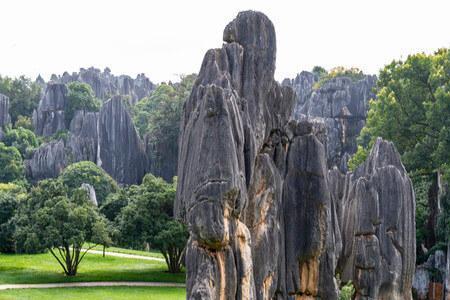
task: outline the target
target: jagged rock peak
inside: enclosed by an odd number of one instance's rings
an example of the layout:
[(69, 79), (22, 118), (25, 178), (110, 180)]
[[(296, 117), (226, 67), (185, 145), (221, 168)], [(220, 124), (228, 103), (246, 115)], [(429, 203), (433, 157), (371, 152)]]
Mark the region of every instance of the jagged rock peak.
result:
[(129, 184), (133, 184), (140, 183), (148, 167), (148, 162), (144, 145), (140, 138), (129, 113), (124, 103), (125, 99), (120, 96), (114, 96), (103, 105), (100, 111), (98, 119), (98, 139), (99, 139), (97, 164), (101, 167), (120, 183)]
[[(331, 223), (335, 216), (327, 186), (324, 148), (321, 142), (323, 127), (321, 123), (299, 122), (288, 122), (293, 108), (294, 94), (290, 87), (281, 87), (274, 79), (276, 46), (274, 26), (263, 13), (248, 11), (239, 14), (224, 30), (224, 44), (221, 49), (209, 50), (206, 54), (197, 80), (185, 105), (180, 137), (177, 196), (175, 213), (189, 224), (190, 234), (186, 255), (187, 273), (187, 299), (256, 299), (289, 298), (293, 295), (310, 295), (327, 299), (337, 299), (337, 287), (333, 276), (336, 263), (334, 248), (336, 241)], [(309, 226), (304, 217), (306, 206), (318, 226)], [(295, 207), (285, 208), (283, 203), (293, 203)], [(306, 234), (299, 239), (298, 231)], [(292, 214), (282, 214), (288, 208)], [(289, 252), (289, 260), (284, 256)]]
[[(356, 299), (411, 299), (411, 291), (415, 265), (415, 197), (411, 181), (406, 172), (400, 160), (400, 156), (392, 143), (378, 138), (367, 160), (353, 173), (347, 173), (344, 185), (342, 198), (339, 202), (342, 206), (342, 213), (340, 222), (343, 240), (343, 252), (339, 260), (338, 269), (344, 281), (351, 280), (355, 286), (356, 292)], [(330, 182), (339, 180), (331, 177)]]
[(47, 86), (44, 94), (40, 101), (37, 109), (33, 113), (33, 124), (37, 135), (49, 136), (61, 130), (65, 130), (66, 126), (64, 112), (67, 106), (68, 101), (67, 96), (68, 91), (66, 86), (64, 84), (51, 82)]
[[(336, 165), (344, 174), (347, 170), (347, 165), (348, 159), (357, 151), (357, 138), (362, 128), (364, 127), (369, 107), (369, 99), (376, 99), (373, 92), (376, 82), (376, 77), (372, 75), (365, 75), (360, 79), (354, 79), (342, 76), (333, 78), (324, 82), (319, 82), (320, 79), (314, 73), (303, 71), (294, 79), (284, 79), (283, 85), (290, 86), (295, 90), (297, 98), (293, 116), (296, 119), (322, 119), (327, 128), (327, 141), (325, 145), (327, 154), (327, 162), (329, 169)], [(318, 83), (322, 84), (318, 87)]]
[(89, 84), (92, 88), (97, 98), (101, 99), (105, 101), (115, 95), (128, 96), (130, 104), (134, 104), (139, 100), (150, 95), (150, 94), (156, 86), (142, 73), (137, 75), (138, 76), (134, 79), (127, 75), (122, 75), (116, 76), (112, 74), (110, 69), (106, 67), (103, 72), (99, 69), (93, 67), (87, 68), (89, 69), (80, 68), (79, 72), (74, 72), (71, 74), (65, 72), (60, 76), (53, 74), (51, 78), (51, 81), (64, 83), (67, 84), (74, 81), (79, 81)]

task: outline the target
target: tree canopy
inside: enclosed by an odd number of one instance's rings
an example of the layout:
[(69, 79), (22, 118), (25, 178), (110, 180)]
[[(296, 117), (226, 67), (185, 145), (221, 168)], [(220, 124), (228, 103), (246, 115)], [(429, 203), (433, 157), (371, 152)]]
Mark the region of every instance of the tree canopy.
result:
[(31, 117), (34, 109), (38, 107), (37, 106), (41, 97), (41, 87), (37, 84), (29, 79), (23, 76), (16, 78), (4, 77), (0, 76), (0, 93), (5, 95), (9, 97), (10, 103), (10, 107), (9, 111), (11, 118), (12, 122), (14, 123), (18, 120), (19, 116)]
[(109, 194), (118, 191), (118, 186), (114, 179), (101, 168), (92, 162), (88, 161), (82, 161), (70, 165), (63, 171), (59, 177), (64, 185), (71, 189), (77, 189), (84, 183), (89, 184), (95, 188), (97, 200), (99, 205), (100, 206)]
[(3, 138), (3, 142), (8, 146), (12, 146), (18, 149), (23, 158), (27, 158), (32, 151), (39, 146), (39, 144), (35, 134), (31, 130), (19, 127), (15, 129), (8, 129), (5, 134)]
[(165, 258), (170, 272), (180, 272), (183, 253), (187, 240), (187, 231), (185, 226), (172, 219), (173, 211), (173, 204), (176, 192), (175, 183), (169, 184), (162, 179), (149, 174), (144, 177), (142, 184), (129, 193), (129, 204), (121, 209), (119, 215), (115, 218), (120, 235), (119, 238), (119, 243), (126, 246), (138, 249), (144, 249), (148, 247), (159, 249), (163, 254)]
[(77, 189), (68, 194), (68, 190), (60, 180), (44, 180), (33, 189), (19, 217), (17, 224), (16, 238), (26, 252), (47, 249), (58, 262), (68, 277), (76, 275), (79, 265), (90, 248), (82, 250), (84, 244), (88, 241), (95, 244), (110, 244), (110, 239), (106, 219), (100, 215), (96, 207), (91, 203), (85, 190)]
[(150, 155), (150, 161), (152, 162), (151, 171), (155, 175), (160, 176), (169, 181), (176, 172), (176, 158), (178, 154), (178, 146), (179, 126), (184, 102), (189, 95), (196, 77), (195, 73), (187, 76), (182, 76), (180, 83), (164, 83), (158, 86), (154, 92), (148, 97), (141, 99), (132, 109), (134, 123), (142, 137), (147, 137)]
[(24, 179), (24, 168), (23, 164), (22, 157), (18, 149), (12, 146), (6, 146), (4, 143), (0, 142), (0, 182), (6, 183), (11, 182), (22, 180)]
[(69, 124), (77, 110), (94, 111), (98, 111), (100, 107), (100, 101), (96, 98), (91, 86), (85, 83), (75, 81), (68, 84), (68, 104), (65, 113), (66, 120)]

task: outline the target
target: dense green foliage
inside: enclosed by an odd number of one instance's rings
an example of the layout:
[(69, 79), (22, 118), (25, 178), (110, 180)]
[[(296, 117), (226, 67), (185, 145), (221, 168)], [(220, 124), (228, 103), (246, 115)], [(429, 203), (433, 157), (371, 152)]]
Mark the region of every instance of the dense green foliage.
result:
[(23, 128), (31, 130), (29, 131), (34, 131), (34, 130), (31, 117), (19, 115), (15, 123), (14, 124), (14, 128), (18, 128), (21, 127)]
[(6, 130), (6, 132), (3, 138), (3, 142), (8, 146), (12, 146), (18, 149), (23, 158), (28, 158), (34, 149), (38, 147), (39, 145), (38, 141), (35, 134), (31, 130), (20, 127), (19, 128)]
[(103, 203), (100, 208), (100, 212), (105, 215), (106, 218), (111, 221), (115, 221), (116, 217), (120, 214), (121, 210), (128, 205), (129, 198), (133, 197), (133, 191), (136, 191), (140, 188), (137, 186), (132, 186), (128, 187), (121, 188), (117, 193), (110, 193)]
[(339, 300), (351, 300), (355, 291), (355, 289), (352, 283), (353, 282), (349, 282), (346, 284), (340, 289)]
[(15, 247), (14, 234), (15, 228), (13, 218), (19, 205), (19, 201), (18, 200), (13, 193), (7, 192), (0, 192), (0, 252), (5, 253), (15, 253)]
[(428, 55), (422, 53), (409, 56), (405, 61), (394, 61), (381, 70), (377, 86), (377, 100), (370, 101), (370, 108), (366, 126), (361, 133), (360, 142), (367, 150), (378, 136), (393, 141), (401, 154), (404, 163), (410, 171), (419, 171), (423, 173), (431, 173), (439, 169), (445, 171), (450, 160), (450, 117), (450, 76), (450, 50), (442, 49), (434, 54)]
[(187, 240), (187, 231), (185, 227), (172, 219), (173, 204), (176, 192), (175, 185), (165, 182), (162, 178), (158, 178), (148, 173), (144, 178), (142, 184), (129, 194), (129, 201), (128, 205), (122, 208), (116, 219), (118, 230), (120, 232), (119, 243), (123, 245), (137, 249), (156, 248), (162, 252), (166, 260), (170, 272), (178, 272), (181, 270), (182, 256)]
[(161, 176), (166, 180), (172, 180), (166, 174), (162, 174), (161, 170), (170, 170), (171, 175), (176, 173), (176, 164), (173, 163), (178, 154), (178, 146), (179, 126), (184, 102), (189, 95), (197, 75), (192, 74), (187, 76), (183, 76), (179, 83), (160, 84), (150, 96), (139, 101), (132, 109), (134, 123), (142, 137), (147, 136), (150, 153), (150, 160), (152, 163), (152, 173), (157, 176)]
[(7, 146), (3, 143), (0, 142), (0, 182), (6, 183), (10, 182), (19, 181), (24, 179), (24, 168), (22, 160), (22, 156), (17, 148), (11, 146)]
[(77, 110), (94, 111), (98, 111), (100, 107), (100, 101), (94, 97), (95, 95), (90, 85), (80, 82), (72, 82), (68, 84), (68, 103), (67, 107), (65, 111), (65, 116), (67, 124), (69, 124)]
[(9, 111), (11, 118), (12, 122), (14, 123), (18, 120), (19, 116), (31, 117), (34, 109), (38, 107), (37, 106), (41, 97), (41, 87), (37, 84), (31, 81), (30, 79), (23, 76), (17, 78), (13, 78), (5, 77), (0, 76), (0, 93), (5, 95), (9, 97), (10, 103), (10, 107)]
[(118, 186), (114, 179), (109, 175), (101, 168), (96, 165), (92, 162), (88, 161), (81, 161), (73, 164), (69, 166), (64, 170), (60, 176), (61, 182), (71, 189), (76, 189), (80, 187), (83, 183), (89, 184), (95, 188), (97, 200), (99, 205), (101, 205), (108, 195), (118, 190)]
[(71, 192), (70, 197), (65, 187), (59, 180), (43, 181), (35, 187), (26, 203), (17, 223), (18, 228), (17, 233), (18, 239), (25, 245), (32, 245), (37, 249), (48, 249), (63, 269), (67, 276), (75, 276), (79, 266), (87, 251), (82, 251), (83, 245), (88, 241), (98, 244), (109, 244), (110, 240), (106, 220), (99, 214), (97, 209), (90, 201), (85, 190), (79, 189)]
[(181, 268), (184, 251), (188, 237), (187, 229), (186, 229), (185, 225), (175, 220), (170, 221), (166, 222), (164, 228), (157, 233), (153, 240), (153, 244), (154, 248), (160, 250), (164, 257), (169, 268), (169, 272), (173, 273), (177, 273), (181, 271)]

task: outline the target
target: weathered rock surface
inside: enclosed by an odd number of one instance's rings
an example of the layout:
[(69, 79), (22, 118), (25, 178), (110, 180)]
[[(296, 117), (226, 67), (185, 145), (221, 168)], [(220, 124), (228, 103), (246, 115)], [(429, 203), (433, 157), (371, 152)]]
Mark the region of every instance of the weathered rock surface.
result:
[(131, 184), (140, 183), (145, 174), (148, 167), (148, 162), (143, 142), (141, 140), (124, 103), (123, 97), (115, 96), (105, 103), (100, 110), (98, 122), (98, 158), (96, 163), (101, 167), (120, 183)]
[(37, 149), (35, 151), (30, 159), (24, 161), (27, 177), (35, 181), (41, 180), (43, 179), (57, 177), (68, 164), (68, 159), (67, 155), (64, 141), (62, 140), (53, 141), (42, 145)]
[(3, 135), (3, 127), (7, 125), (11, 122), (9, 112), (9, 98), (6, 96), (2, 94), (0, 94), (0, 140), (2, 139)]
[(96, 193), (94, 188), (92, 185), (85, 183), (84, 182), (81, 186), (81, 188), (85, 190), (90, 201), (96, 206), (98, 206), (97, 198), (96, 197)]
[(65, 167), (72, 163), (80, 161), (91, 161), (100, 166), (118, 182), (124, 184), (139, 184), (148, 170), (148, 160), (143, 142), (141, 141), (130, 116), (125, 106), (124, 101), (120, 96), (116, 96), (103, 104), (100, 112), (93, 112), (77, 111), (71, 121), (67, 139), (43, 144), (38, 148), (30, 159), (26, 161), (27, 177), (34, 181), (58, 176)]
[[(343, 251), (339, 261), (338, 270), (343, 281), (352, 280), (356, 290), (356, 299), (411, 299), (412, 280), (415, 267), (415, 199), (412, 184), (400, 160), (400, 156), (393, 144), (378, 138), (369, 156), (364, 164), (360, 165), (354, 173), (347, 173), (345, 180), (344, 192), (341, 200), (342, 210), (341, 220), (342, 228)], [(330, 181), (336, 180), (333, 176)]]
[(364, 125), (367, 116), (369, 100), (375, 98), (372, 90), (376, 82), (376, 77), (367, 75), (362, 79), (355, 81), (347, 77), (336, 77), (324, 83), (320, 88), (316, 89), (314, 87), (318, 79), (312, 73), (303, 71), (295, 79), (291, 80), (287, 79), (283, 81), (283, 85), (291, 86), (295, 91), (297, 96), (296, 105), (292, 116), (297, 119), (309, 119), (319, 118), (326, 124), (327, 132), (327, 138), (326, 147), (328, 168), (336, 166), (344, 173), (347, 171), (347, 164), (349, 157), (357, 151), (357, 144), (356, 139)]
[(72, 161), (78, 162), (79, 161), (88, 161), (97, 162), (98, 158), (98, 150), (99, 146), (98, 133), (98, 117), (99, 113), (93, 112), (77, 111), (72, 120), (70, 126), (70, 132), (68, 140), (67, 147), (70, 148), (70, 152), (72, 157)]
[[(186, 256), (187, 270), (187, 294), (189, 299), (263, 299), (299, 297), (321, 297), (325, 299), (337, 299), (338, 292), (334, 279), (334, 233), (331, 226), (331, 199), (327, 187), (324, 147), (321, 142), (323, 126), (306, 122), (288, 122), (293, 107), (294, 95), (291, 89), (282, 87), (272, 79), (275, 68), (275, 31), (269, 19), (261, 13), (248, 11), (242, 13), (224, 29), (224, 47), (208, 51), (190, 97), (185, 106), (180, 143), (176, 213), (189, 223), (191, 235)], [(302, 220), (307, 212), (315, 217)], [(312, 223), (320, 226), (313, 228)]]
[(86, 83), (90, 85), (95, 93), (96, 97), (105, 101), (112, 97), (112, 96), (119, 95), (130, 98), (128, 100), (130, 104), (134, 104), (139, 100), (149, 95), (154, 90), (155, 86), (144, 74), (140, 74), (134, 79), (127, 75), (114, 76), (109, 68), (105, 68), (103, 72), (95, 68), (91, 67), (87, 69), (81, 68), (79, 72), (75, 72), (71, 74), (64, 72), (62, 76), (52, 75), (51, 81), (64, 83), (66, 84), (74, 81), (78, 81)]
[(67, 94), (68, 91), (66, 85), (59, 83), (49, 83), (46, 88), (45, 94), (40, 101), (37, 109), (33, 113), (33, 124), (37, 135), (50, 136), (61, 130), (65, 130), (66, 126), (64, 112), (68, 103)]
[(338, 299), (339, 292), (335, 276), (337, 271), (347, 280), (355, 281), (358, 299), (410, 299), (415, 256), (414, 194), (411, 183), (396, 151), (390, 143), (379, 140), (367, 161), (353, 174), (344, 175), (336, 168), (328, 172), (326, 149), (328, 124), (323, 120), (288, 120), (292, 114), (295, 97), (291, 87), (282, 87), (274, 80), (276, 41), (273, 25), (264, 14), (248, 11), (240, 13), (224, 30), (224, 44), (221, 49), (209, 50), (205, 55), (198, 78), (184, 107), (179, 144), (178, 184), (175, 214), (189, 225), (190, 236), (186, 254), (187, 278), (187, 299)]

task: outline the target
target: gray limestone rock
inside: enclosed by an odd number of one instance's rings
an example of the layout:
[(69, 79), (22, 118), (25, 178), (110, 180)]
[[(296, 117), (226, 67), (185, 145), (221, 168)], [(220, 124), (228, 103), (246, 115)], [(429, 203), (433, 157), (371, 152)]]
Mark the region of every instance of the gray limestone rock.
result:
[[(262, 299), (306, 297), (337, 299), (338, 293), (334, 275), (336, 262), (335, 247), (340, 244), (340, 235), (336, 236), (332, 221), (336, 219), (328, 188), (324, 145), (324, 125), (320, 123), (289, 121), (295, 97), (291, 88), (281, 86), (272, 79), (275, 67), (275, 31), (269, 19), (261, 13), (248, 11), (240, 13), (224, 30), (224, 47), (207, 51), (189, 100), (185, 104), (180, 137), (176, 214), (188, 223), (191, 235), (186, 253), (187, 277), (187, 294), (189, 299)], [(311, 213), (310, 224), (303, 218)], [(310, 197), (305, 188), (314, 194)]]
[(80, 187), (86, 191), (90, 201), (96, 206), (98, 206), (97, 197), (96, 199), (96, 194), (95, 190), (93, 186), (89, 184), (83, 183)]
[(0, 142), (2, 139), (4, 134), (3, 130), (5, 126), (9, 124), (11, 121), (9, 113), (9, 99), (6, 95), (0, 94)]
[(103, 105), (100, 112), (93, 112), (77, 111), (70, 124), (67, 140), (63, 141), (45, 143), (38, 148), (30, 159), (26, 161), (27, 166), (27, 176), (33, 181), (58, 176), (61, 170), (71, 163), (82, 161), (92, 161), (101, 167), (119, 183), (124, 184), (139, 184), (148, 170), (148, 160), (143, 142), (141, 141), (128, 112), (121, 97), (117, 95)]
[(2, 94), (0, 94), (0, 127), (3, 127), (9, 124), (11, 121), (9, 113), (9, 98), (6, 96)]
[[(356, 290), (356, 299), (411, 299), (411, 292), (415, 263), (415, 198), (412, 184), (400, 160), (400, 156), (393, 144), (378, 138), (369, 156), (364, 164), (360, 165), (354, 173), (347, 173), (344, 184), (344, 190), (341, 202), (342, 208), (341, 222), (342, 226), (343, 251), (339, 260), (338, 271), (344, 281), (352, 280)], [(336, 180), (332, 177), (330, 181)]]
[(97, 162), (98, 156), (98, 132), (97, 128), (98, 124), (98, 117), (99, 113), (93, 112), (77, 111), (72, 120), (70, 126), (70, 131), (67, 146), (70, 150), (72, 156), (72, 160), (76, 162), (79, 161), (88, 161)]
[[(415, 256), (414, 195), (411, 184), (397, 152), (391, 143), (378, 140), (368, 160), (354, 173), (342, 174), (336, 167), (328, 172), (327, 161), (330, 127), (335, 126), (330, 120), (347, 118), (366, 109), (353, 95), (365, 93), (365, 87), (350, 86), (346, 79), (337, 79), (326, 86), (323, 93), (328, 93), (338, 102), (324, 105), (330, 118), (317, 117), (288, 120), (292, 114), (295, 95), (289, 86), (281, 87), (273, 78), (276, 48), (274, 28), (269, 19), (261, 13), (246, 10), (225, 27), (223, 48), (209, 50), (206, 54), (191, 94), (184, 107), (179, 144), (177, 198), (175, 204), (175, 214), (188, 224), (190, 235), (186, 253), (187, 299), (338, 299), (339, 293), (335, 274), (340, 273), (344, 281), (352, 280), (356, 285), (358, 299), (410, 299)], [(303, 87), (313, 86), (313, 80), (308, 77), (299, 84)], [(309, 100), (305, 92), (301, 97)]]
[(57, 177), (68, 164), (66, 151), (65, 144), (63, 140), (57, 140), (42, 145), (34, 151), (33, 156), (29, 159), (24, 161), (27, 177), (33, 181), (37, 181), (48, 178), (52, 178)]
[(82, 68), (77, 72), (70, 74), (68, 72), (64, 72), (61, 76), (53, 75), (51, 80), (67, 84), (74, 81), (79, 81), (89, 84), (92, 88), (97, 98), (106, 101), (113, 96), (120, 95), (127, 98), (130, 104), (134, 104), (141, 99), (150, 95), (153, 90), (154, 90), (155, 86), (144, 74), (140, 74), (134, 79), (127, 75), (116, 76), (112, 74), (110, 68), (105, 68), (104, 72), (95, 68), (91, 67), (87, 69)]
[(353, 80), (347, 77), (336, 77), (326, 82), (319, 88), (314, 87), (318, 80), (312, 73), (303, 71), (293, 80), (285, 79), (282, 84), (293, 88), (297, 96), (296, 105), (293, 114), (294, 119), (314, 119), (321, 118), (326, 125), (327, 131), (326, 153), (327, 151), (327, 162), (329, 169), (336, 165), (344, 174), (347, 170), (347, 163), (350, 156), (356, 152), (357, 148), (356, 139), (364, 126), (367, 115), (369, 100), (376, 97), (372, 91), (376, 83), (376, 76), (365, 75), (363, 79), (357, 80)]
[(64, 84), (52, 82), (48, 84), (44, 95), (40, 101), (37, 109), (33, 113), (33, 124), (37, 135), (50, 136), (61, 130), (65, 130), (66, 126), (64, 112), (67, 106), (67, 88)]
[(104, 170), (120, 183), (129, 184), (133, 184), (140, 183), (148, 167), (148, 160), (145, 152), (145, 148), (132, 121), (131, 117), (124, 103), (125, 100), (120, 96), (114, 96), (101, 107), (98, 118), (98, 136), (97, 165), (101, 166)]

